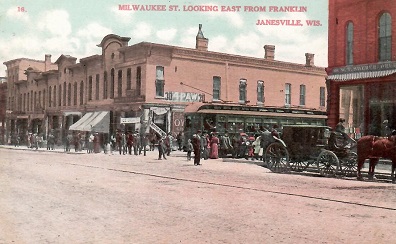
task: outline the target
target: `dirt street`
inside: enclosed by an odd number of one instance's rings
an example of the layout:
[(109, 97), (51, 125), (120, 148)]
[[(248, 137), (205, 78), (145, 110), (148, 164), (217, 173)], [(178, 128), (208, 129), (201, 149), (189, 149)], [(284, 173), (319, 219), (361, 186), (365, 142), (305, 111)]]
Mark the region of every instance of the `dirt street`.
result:
[(187, 161), (180, 152), (175, 153), (166, 160), (157, 160), (157, 152), (149, 152), (146, 157), (141, 156), (94, 154), (73, 154), (4, 149), (0, 147), (0, 243), (230, 243), (396, 243), (394, 231), (396, 224), (396, 186), (389, 183), (358, 181), (354, 179), (339, 179), (287, 174), (275, 174), (262, 167), (247, 163), (225, 162), (221, 159), (203, 161), (203, 166), (193, 166), (193, 161)]

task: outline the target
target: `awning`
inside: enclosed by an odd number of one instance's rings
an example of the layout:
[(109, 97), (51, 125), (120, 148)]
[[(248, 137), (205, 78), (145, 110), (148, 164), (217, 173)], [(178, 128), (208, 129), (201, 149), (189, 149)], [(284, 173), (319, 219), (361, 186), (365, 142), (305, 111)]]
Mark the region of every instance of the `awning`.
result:
[(396, 69), (392, 69), (388, 70), (373, 71), (361, 72), (355, 72), (338, 74), (330, 75), (327, 78), (327, 80), (343, 81), (350, 80), (366, 79), (382, 77), (388, 76), (393, 74), (396, 73)]
[(305, 114), (293, 113), (285, 113), (269, 112), (249, 111), (244, 111), (224, 110), (206, 109), (202, 109), (202, 110), (197, 111), (197, 113), (218, 114), (237, 115), (258, 116), (278, 117), (282, 117), (303, 118), (310, 118), (323, 119), (327, 119), (326, 115)]
[(66, 116), (73, 115), (82, 116), (82, 113), (80, 112), (74, 111), (70, 111), (68, 112), (64, 112), (64, 116)]
[(80, 131), (97, 132), (104, 133), (109, 133), (110, 115), (111, 114), (107, 111), (102, 111), (98, 112), (89, 112), (85, 114), (82, 118), (75, 123), (69, 127), (69, 130)]

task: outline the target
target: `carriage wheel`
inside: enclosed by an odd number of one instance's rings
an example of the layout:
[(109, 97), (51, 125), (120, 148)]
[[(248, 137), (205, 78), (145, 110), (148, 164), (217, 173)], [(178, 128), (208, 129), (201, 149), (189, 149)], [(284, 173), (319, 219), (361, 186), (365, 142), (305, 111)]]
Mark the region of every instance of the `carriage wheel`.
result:
[(357, 174), (357, 154), (354, 152), (348, 152), (348, 153), (346, 157), (341, 159), (341, 171), (343, 175), (348, 176), (356, 176)]
[(265, 162), (268, 168), (273, 172), (281, 173), (290, 171), (289, 158), (289, 154), (287, 150), (284, 146), (279, 143), (271, 143), (267, 148), (265, 154)]
[(308, 162), (299, 160), (295, 161), (292, 161), (292, 163), (290, 163), (290, 167), (292, 171), (301, 172), (305, 170), (308, 166)]
[(319, 155), (317, 161), (318, 170), (321, 175), (327, 177), (336, 175), (340, 167), (339, 166), (339, 161), (337, 156), (332, 152), (327, 150), (323, 150)]

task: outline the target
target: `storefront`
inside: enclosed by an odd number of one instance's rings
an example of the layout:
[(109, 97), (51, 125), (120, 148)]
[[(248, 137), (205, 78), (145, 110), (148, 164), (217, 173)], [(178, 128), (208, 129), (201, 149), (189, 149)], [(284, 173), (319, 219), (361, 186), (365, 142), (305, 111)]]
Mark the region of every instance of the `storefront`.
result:
[(367, 134), (374, 135), (384, 135), (383, 129), (386, 122), (391, 129), (396, 129), (396, 96), (396, 62), (386, 62), (388, 63), (358, 65), (334, 69), (327, 79), (332, 102), (328, 108), (330, 126), (334, 127), (340, 117), (345, 119), (346, 132), (350, 134), (352, 137), (357, 138)]

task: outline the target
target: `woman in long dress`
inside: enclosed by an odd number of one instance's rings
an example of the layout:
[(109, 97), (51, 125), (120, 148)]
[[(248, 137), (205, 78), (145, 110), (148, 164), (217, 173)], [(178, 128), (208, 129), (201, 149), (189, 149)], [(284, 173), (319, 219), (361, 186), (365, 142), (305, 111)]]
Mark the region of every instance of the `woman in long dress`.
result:
[(218, 148), (219, 140), (215, 133), (213, 133), (210, 141), (210, 158), (213, 159), (218, 159), (219, 157), (218, 152)]

